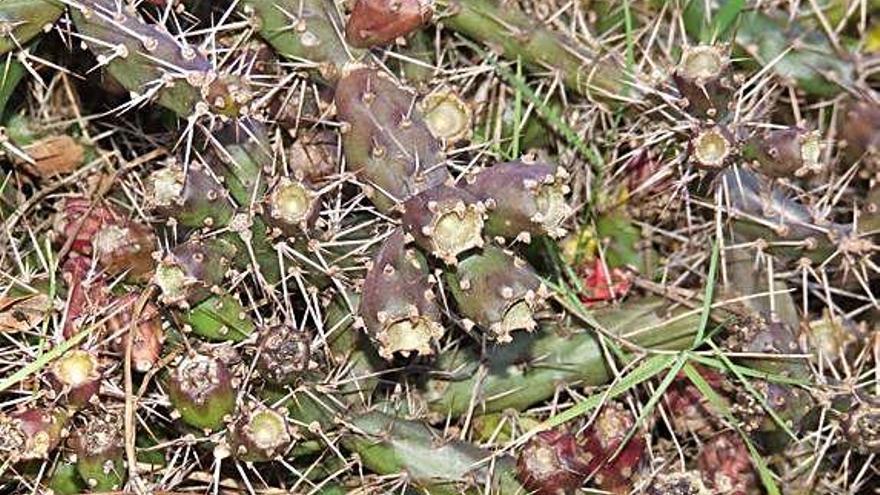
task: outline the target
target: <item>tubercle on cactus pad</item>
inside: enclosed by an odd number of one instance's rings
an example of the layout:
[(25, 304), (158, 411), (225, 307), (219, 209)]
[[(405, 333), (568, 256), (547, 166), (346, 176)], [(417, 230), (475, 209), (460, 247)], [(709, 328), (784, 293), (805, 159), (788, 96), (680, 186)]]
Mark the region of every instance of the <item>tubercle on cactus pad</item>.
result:
[(459, 255), (472, 249), (482, 247), (484, 243), (482, 234), (484, 225), (485, 205), (469, 192), (458, 188), (441, 185), (417, 194), (403, 203), (402, 225), (408, 236), (420, 247), (448, 264), (455, 264)]
[(440, 321), (440, 310), (435, 299), (432, 281), (425, 258), (415, 250), (406, 247), (403, 232), (398, 229), (387, 238), (383, 246), (373, 259), (364, 282), (358, 312), (360, 317), (357, 323), (379, 344), (378, 353), (388, 360), (396, 353), (407, 355), (414, 352), (422, 355), (433, 354), (433, 343), (444, 334), (444, 328)]
[(420, 192), (448, 182), (450, 178), (438, 140), (430, 133), (414, 103), (414, 96), (402, 88), (384, 72), (365, 68), (356, 68), (347, 74), (337, 85), (335, 97), (338, 118), (342, 123), (342, 142), (348, 168), (358, 174), (366, 183), (368, 196), (379, 210), (387, 213), (399, 202), (405, 201)]
[(463, 187), (485, 202), (488, 208), (488, 218), (486, 224), (486, 234), (499, 237), (529, 241), (532, 235), (548, 235), (557, 238), (566, 234), (562, 224), (572, 212), (565, 197), (570, 190), (568, 184), (569, 174), (565, 168), (553, 164), (540, 162), (515, 161), (497, 164), (481, 171), (467, 180)]
[(538, 327), (534, 315), (543, 305), (549, 293), (532, 268), (523, 260), (499, 248), (487, 245), (482, 252), (468, 257), (447, 274), (448, 287), (462, 315), (488, 332), (490, 337), (500, 342), (508, 342), (512, 339), (511, 332), (518, 329), (533, 330)]

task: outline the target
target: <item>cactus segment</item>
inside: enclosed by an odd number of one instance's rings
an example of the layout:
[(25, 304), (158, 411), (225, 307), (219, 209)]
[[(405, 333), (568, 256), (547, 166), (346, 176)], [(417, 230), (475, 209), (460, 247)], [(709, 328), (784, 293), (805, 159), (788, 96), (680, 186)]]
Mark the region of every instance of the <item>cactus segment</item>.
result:
[(6, 0), (0, 6), (0, 56), (10, 51), (20, 49), (29, 41), (52, 26), (64, 11), (63, 3), (53, 0)]
[(440, 322), (440, 310), (436, 302), (425, 258), (417, 250), (405, 248), (403, 231), (397, 229), (386, 241), (373, 260), (364, 282), (359, 310), (361, 321), (366, 331), (378, 344), (378, 352), (384, 359), (390, 359), (398, 352), (405, 356), (413, 352), (423, 355), (433, 354), (433, 343), (444, 334), (444, 328)]
[(226, 342), (240, 342), (244, 340), (255, 331), (255, 325), (247, 310), (235, 296), (225, 293), (212, 295), (193, 306), (191, 310), (178, 312), (177, 317), (178, 321), (183, 324), (185, 329), (209, 341)]
[(771, 70), (785, 82), (793, 85), (809, 94), (822, 97), (830, 97), (841, 93), (843, 88), (850, 87), (855, 83), (855, 69), (852, 61), (836, 52), (821, 29), (804, 29), (796, 22), (789, 22), (787, 14), (771, 16), (761, 12), (744, 12), (740, 18), (735, 41), (744, 51), (762, 65), (773, 63)]
[(363, 397), (370, 397), (379, 383), (378, 373), (383, 367), (384, 361), (377, 353), (366, 335), (355, 328), (356, 314), (348, 307), (358, 308), (360, 301), (359, 296), (352, 292), (345, 292), (336, 295), (331, 301), (325, 312), (324, 328), (329, 332), (328, 343), (333, 361), (347, 370), (348, 380), (341, 380), (338, 389), (341, 399), (350, 404), (363, 404)]
[(58, 461), (45, 485), (52, 491), (53, 495), (80, 495), (86, 488), (85, 482), (81, 479), (74, 463)]
[(717, 491), (740, 494), (755, 493), (758, 489), (758, 481), (752, 465), (752, 460), (749, 450), (740, 436), (736, 432), (728, 431), (709, 440), (703, 444), (697, 458), (697, 464), (703, 478), (707, 485)]
[(135, 293), (130, 293), (120, 299), (117, 304), (122, 308), (120, 312), (110, 317), (105, 325), (110, 335), (116, 335), (113, 344), (119, 354), (125, 355), (128, 340), (127, 334), (130, 328), (133, 333), (132, 338), (131, 361), (134, 369), (142, 373), (150, 371), (158, 362), (161, 354), (165, 336), (158, 308), (151, 302), (147, 302), (143, 308), (137, 321), (131, 324), (140, 295)]
[(419, 193), (403, 203), (402, 223), (404, 231), (413, 238), (417, 245), (448, 264), (456, 264), (458, 255), (475, 248), (482, 247), (484, 243), (482, 235), (484, 223), (485, 207), (476, 197), (464, 190), (442, 185)]
[(359, 48), (369, 48), (391, 42), (412, 32), (429, 22), (433, 14), (433, 7), (431, 2), (423, 0), (357, 0), (351, 13), (345, 28), (347, 41), (353, 46)]
[(521, 60), (526, 67), (537, 72), (552, 72), (558, 74), (565, 86), (589, 98), (612, 104), (631, 99), (633, 77), (626, 70), (621, 60), (612, 53), (598, 54), (575, 48), (583, 45), (560, 33), (547, 29), (541, 21), (529, 16), (510, 3), (497, 0), (440, 0), (436, 3), (449, 9), (442, 13), (443, 26), (498, 49), (510, 60)]
[(565, 168), (546, 163), (529, 163), (521, 161), (501, 163), (483, 170), (465, 184), (466, 189), (485, 202), (488, 208), (488, 217), (485, 230), (488, 235), (499, 236), (509, 239), (529, 240), (531, 235), (548, 235), (559, 238), (565, 234), (562, 224), (572, 212), (565, 198), (569, 191), (568, 181), (569, 175)]
[[(612, 378), (593, 331), (570, 324), (549, 321), (542, 324), (540, 331), (519, 336), (510, 343), (493, 345), (481, 356), (467, 350), (444, 353), (438, 356), (436, 366), (440, 372), (432, 375), (425, 384), (425, 394), (430, 410), (442, 416), (457, 417), (470, 411), (473, 400), (477, 399), (474, 415), (498, 412), (508, 409), (523, 410), (534, 404), (552, 397), (560, 383), (575, 384), (579, 386), (602, 385)], [(668, 312), (668, 304), (659, 299), (648, 298), (640, 300), (629, 300), (614, 308), (604, 308), (592, 314), (608, 332), (631, 339), (635, 344), (662, 349), (682, 349), (691, 346), (699, 321), (699, 314), (694, 313), (683, 315), (681, 308)], [(489, 373), (483, 378), (478, 371), (479, 362), (483, 362)], [(533, 363), (529, 367), (522, 363)]]
[(203, 97), (217, 92), (216, 77), (212, 72), (211, 62), (193, 47), (185, 45), (159, 25), (145, 23), (136, 12), (127, 8), (119, 8), (120, 4), (114, 0), (81, 0), (78, 5), (70, 9), (70, 14), (83, 43), (93, 50), (100, 65), (106, 65), (109, 72), (120, 84), (135, 95), (135, 103), (139, 105), (141, 98), (157, 98), (158, 103), (183, 117), (192, 115), (198, 103), (203, 102)]
[(76, 455), (76, 465), (79, 475), (86, 483), (90, 490), (98, 492), (115, 491), (123, 488), (128, 473), (125, 468), (121, 418), (111, 414), (104, 416), (91, 417), (80, 429), (76, 431), (71, 439), (71, 445)]
[(332, 0), (245, 0), (239, 4), (239, 9), (251, 22), (262, 38), (268, 42), (281, 56), (315, 69), (325, 81), (333, 84), (344, 74), (346, 66), (360, 59), (362, 55), (360, 51), (350, 49), (341, 37), (338, 30), (343, 26)]
[(316, 131), (302, 130), (295, 141), (288, 149), (288, 163), (294, 176), (299, 177), (306, 183), (312, 185), (321, 185), (326, 183), (333, 175), (338, 174), (337, 149), (338, 134), (330, 131)]
[(431, 134), (420, 113), (413, 105), (413, 95), (400, 87), (384, 72), (363, 68), (354, 70), (339, 82), (335, 95), (338, 117), (343, 123), (342, 142), (348, 168), (364, 179), (369, 187), (367, 194), (378, 209), (387, 213), (399, 202), (404, 201), (420, 192), (447, 182), (449, 177), (437, 139)]
[(673, 74), (673, 79), (680, 93), (686, 100), (686, 110), (696, 116), (717, 119), (727, 113), (731, 97), (734, 91), (733, 83), (728, 73), (730, 62), (729, 56), (725, 48), (711, 45), (699, 45), (684, 47), (680, 61)]
[(258, 404), (252, 404), (241, 409), (237, 416), (230, 425), (228, 432), (229, 442), (232, 448), (233, 455), (240, 460), (248, 462), (263, 462), (272, 460), (285, 454), (293, 444), (294, 437), (285, 415)]
[(820, 136), (818, 132), (792, 127), (784, 129), (762, 131), (748, 141), (743, 148), (743, 155), (755, 161), (757, 170), (766, 175), (772, 177), (794, 178), (822, 172)]
[(203, 238), (193, 237), (176, 247), (162, 259), (156, 268), (153, 281), (162, 290), (159, 299), (163, 304), (187, 307), (200, 302), (219, 290), (232, 260), (237, 255), (237, 247), (220, 238)]
[(846, 169), (857, 161), (861, 162), (859, 175), (864, 178), (872, 178), (880, 172), (880, 106), (871, 100), (850, 101), (842, 113), (839, 125), (839, 133), (846, 157), (842, 164)]
[[(645, 450), (646, 444), (645, 437), (638, 432), (626, 441), (627, 436), (635, 426), (635, 416), (619, 402), (614, 402), (605, 406), (590, 426), (578, 438), (579, 443), (590, 457), (589, 472), (595, 473), (592, 478), (593, 483), (605, 491), (622, 494), (630, 493), (633, 488), (633, 477), (637, 472)], [(614, 457), (619, 448), (620, 452)]]
[(81, 408), (87, 406), (96, 395), (100, 387), (101, 379), (100, 365), (95, 355), (83, 350), (74, 349), (67, 352), (52, 363), (50, 376), (59, 393), (65, 394), (69, 405), (73, 408)]
[(433, 92), (424, 97), (419, 103), (426, 124), (432, 135), (436, 138), (452, 143), (469, 139), (471, 135), (473, 124), (473, 112), (469, 104), (462, 100), (454, 91), (446, 89)]
[(8, 460), (14, 463), (20, 460), (47, 459), (49, 455), (59, 444), (66, 433), (67, 415), (60, 409), (51, 412), (38, 408), (29, 408), (10, 415), (0, 413), (0, 459)]
[(257, 345), (259, 356), (257, 360), (257, 368), (262, 378), (273, 385), (288, 385), (296, 383), (304, 378), (303, 374), (309, 370), (311, 353), (310, 348), (311, 337), (308, 332), (296, 329), (286, 325), (277, 325), (261, 331)]
[(272, 166), (274, 160), (266, 127), (257, 120), (242, 118), (231, 121), (218, 130), (210, 141), (208, 152), (208, 163), (213, 171), (222, 179), (223, 185), (233, 199), (242, 207), (249, 207), (253, 201), (263, 196), (267, 187), (264, 172)]
[(435, 71), (434, 67), (436, 63), (434, 56), (434, 41), (432, 36), (424, 30), (414, 32), (408, 39), (405, 46), (398, 49), (400, 53), (408, 59), (414, 60), (419, 62), (414, 62), (406, 60), (400, 60), (399, 63), (403, 75), (406, 81), (416, 87), (421, 91), (431, 85)]
[(193, 354), (183, 358), (170, 374), (167, 384), (169, 400), (183, 421), (188, 425), (208, 431), (222, 429), (228, 417), (235, 410), (236, 396), (232, 375), (226, 364), (218, 358), (204, 354)]
[(152, 173), (147, 180), (147, 194), (148, 206), (159, 214), (168, 218), (178, 225), (190, 228), (216, 227), (226, 225), (234, 215), (235, 209), (230, 200), (228, 191), (209, 174), (204, 163), (195, 160), (190, 162), (186, 170), (174, 160), (167, 166)]
[(511, 332), (520, 329), (531, 331), (537, 328), (534, 314), (542, 307), (547, 296), (547, 291), (534, 271), (524, 260), (517, 258), (501, 249), (493, 247), (486, 247), (481, 254), (475, 254), (462, 261), (455, 270), (447, 275), (448, 286), (461, 314), (488, 332), (491, 338), (500, 342), (508, 342), (512, 340)]
[(734, 145), (733, 138), (729, 132), (724, 128), (720, 126), (713, 126), (698, 131), (692, 139), (690, 143), (690, 148), (695, 164), (699, 167), (711, 170), (715, 170), (724, 168), (729, 158), (734, 152)]
[(551, 430), (542, 431), (529, 440), (520, 453), (517, 462), (517, 477), (530, 492), (539, 495), (556, 495), (566, 493), (573, 493), (581, 487), (590, 471), (590, 455), (583, 451), (578, 444), (575, 436), (567, 430), (558, 427)]
[(485, 490), (491, 493), (526, 493), (525, 489), (515, 480), (513, 461), (503, 456), (497, 456), (490, 462), (491, 453), (469, 443), (455, 440), (439, 441), (440, 434), (421, 422), (404, 420), (392, 415), (375, 411), (358, 415), (350, 420), (353, 432), (343, 437), (342, 442), (347, 449), (358, 454), (365, 467), (376, 473), (388, 475), (406, 474), (408, 481), (432, 494), (445, 495), (469, 493), (466, 488)]

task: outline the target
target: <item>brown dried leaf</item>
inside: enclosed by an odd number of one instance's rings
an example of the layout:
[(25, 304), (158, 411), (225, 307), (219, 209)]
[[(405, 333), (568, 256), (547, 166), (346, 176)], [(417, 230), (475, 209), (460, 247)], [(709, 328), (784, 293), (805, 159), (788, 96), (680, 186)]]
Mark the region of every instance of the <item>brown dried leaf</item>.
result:
[(66, 135), (60, 135), (46, 137), (24, 147), (23, 151), (32, 159), (34, 163), (25, 163), (28, 172), (39, 177), (46, 178), (68, 174), (76, 170), (84, 163), (85, 156), (84, 147), (70, 136)]
[(18, 332), (25, 331), (41, 323), (44, 317), (51, 308), (51, 302), (48, 296), (41, 294), (14, 297), (0, 296), (0, 332)]

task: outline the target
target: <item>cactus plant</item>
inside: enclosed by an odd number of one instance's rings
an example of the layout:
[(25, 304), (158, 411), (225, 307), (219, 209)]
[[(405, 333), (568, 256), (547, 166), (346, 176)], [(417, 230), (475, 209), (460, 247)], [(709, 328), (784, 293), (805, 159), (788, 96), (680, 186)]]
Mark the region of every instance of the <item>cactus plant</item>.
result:
[(589, 463), (590, 455), (578, 445), (576, 436), (570, 432), (558, 428), (539, 432), (525, 445), (517, 460), (517, 476), (531, 493), (542, 495), (554, 495), (573, 492), (581, 487), (589, 474)]
[(673, 74), (673, 80), (680, 93), (685, 100), (685, 109), (696, 116), (720, 120), (728, 111), (734, 89), (730, 67), (730, 59), (726, 47), (714, 45), (686, 46), (682, 51), (681, 59)]
[(628, 436), (636, 429), (635, 419), (631, 412), (625, 409), (621, 403), (614, 402), (605, 406), (590, 426), (579, 435), (578, 442), (589, 457), (588, 472), (593, 473), (591, 481), (603, 490), (615, 493), (628, 493), (632, 490), (634, 474), (638, 472), (639, 465), (643, 458), (646, 442), (642, 434), (637, 431), (629, 439)]
[(406, 355), (413, 353), (424, 355), (433, 353), (434, 342), (444, 334), (444, 328), (440, 321), (440, 311), (435, 299), (426, 261), (418, 252), (405, 246), (404, 235), (401, 230), (395, 230), (386, 240), (383, 246), (373, 259), (363, 285), (358, 313), (360, 317), (359, 323), (378, 344), (378, 353), (388, 360), (397, 352)]
[(293, 433), (285, 415), (259, 405), (251, 405), (240, 409), (236, 417), (230, 425), (228, 434), (233, 454), (239, 459), (250, 462), (259, 462), (271, 460), (279, 456), (283, 456), (291, 446), (294, 439)]
[(486, 330), (491, 338), (501, 342), (508, 342), (512, 340), (511, 332), (520, 329), (531, 331), (537, 328), (538, 324), (535, 319), (535, 313), (542, 307), (547, 296), (547, 290), (531, 267), (523, 260), (495, 247), (486, 246), (482, 253), (472, 255), (463, 261), (447, 275), (447, 284), (461, 314), (470, 320), (471, 325), (475, 324)]
[(449, 177), (438, 142), (426, 126), (418, 109), (413, 108), (413, 96), (397, 84), (384, 72), (363, 68), (351, 70), (337, 85), (335, 97), (338, 117), (343, 124), (342, 142), (348, 169), (352, 170), (365, 180), (368, 195), (375, 206), (383, 212), (388, 212), (398, 203), (406, 200), (418, 193), (445, 183)]
[(37, 407), (23, 409), (10, 415), (0, 413), (0, 452), (5, 462), (9, 461), (14, 463), (20, 460), (26, 460), (46, 458), (56, 448), (67, 433), (66, 426), (68, 419), (67, 414), (61, 410), (50, 411)]
[(353, 46), (359, 48), (367, 48), (391, 42), (410, 33), (429, 21), (433, 13), (432, 4), (423, 0), (357, 0), (352, 10), (345, 28), (347, 41)]
[[(131, 341), (131, 361), (134, 369), (142, 373), (152, 370), (157, 364), (161, 356), (165, 335), (158, 307), (151, 302), (147, 302), (137, 315), (137, 305), (139, 297), (136, 293), (131, 293), (119, 298), (117, 304), (120, 309), (119, 313), (115, 313), (107, 320), (106, 330), (113, 339), (113, 344), (117, 351), (124, 356), (129, 345), (128, 332), (132, 332)], [(136, 313), (138, 318), (134, 321)]]
[(96, 395), (100, 386), (102, 376), (100, 363), (95, 355), (84, 350), (73, 349), (62, 355), (59, 359), (52, 363), (50, 378), (56, 386), (59, 393), (64, 395), (69, 406), (75, 408), (81, 408), (87, 405)]
[(520, 161), (497, 164), (481, 171), (467, 181), (464, 187), (488, 205), (488, 216), (485, 232), (491, 236), (498, 236), (510, 239), (518, 238), (528, 240), (533, 235), (549, 235), (553, 237), (561, 237), (566, 232), (561, 226), (571, 213), (565, 197), (569, 191), (568, 183), (569, 173), (562, 167), (547, 163), (532, 163)]
[(0, 9), (0, 55), (21, 48), (47, 28), (52, 26), (55, 22), (64, 12), (64, 4), (53, 0), (17, 0), (4, 2)]
[(70, 440), (71, 446), (76, 455), (76, 465), (79, 475), (86, 483), (90, 490), (98, 492), (114, 491), (123, 488), (127, 473), (123, 459), (124, 455), (123, 440), (121, 432), (121, 418), (109, 412), (106, 416), (100, 415), (91, 418), (80, 428), (75, 431)]
[(820, 161), (821, 149), (818, 132), (794, 128), (777, 129), (761, 131), (744, 145), (742, 154), (755, 161), (757, 169), (765, 175), (772, 177), (782, 177), (793, 178), (821, 172), (823, 167)]
[(222, 428), (228, 416), (232, 414), (235, 407), (236, 397), (232, 375), (226, 364), (219, 358), (207, 354), (196, 353), (183, 358), (170, 373), (167, 383), (169, 400), (183, 421), (189, 425), (208, 431)]
[(277, 385), (293, 384), (305, 378), (303, 374), (309, 370), (311, 353), (309, 345), (311, 335), (307, 332), (298, 330), (285, 325), (278, 325), (261, 330), (257, 345), (258, 352), (257, 365), (261, 377), (270, 383)]

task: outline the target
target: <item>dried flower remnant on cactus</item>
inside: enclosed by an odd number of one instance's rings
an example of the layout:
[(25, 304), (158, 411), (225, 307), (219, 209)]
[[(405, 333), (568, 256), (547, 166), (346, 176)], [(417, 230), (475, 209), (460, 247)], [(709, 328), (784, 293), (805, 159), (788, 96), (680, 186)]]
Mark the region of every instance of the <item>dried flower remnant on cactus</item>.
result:
[(260, 372), (260, 376), (268, 382), (279, 385), (292, 384), (303, 379), (303, 373), (309, 370), (311, 353), (310, 348), (311, 335), (306, 331), (297, 329), (286, 325), (276, 325), (261, 331), (257, 345), (259, 356), (257, 360), (257, 368)]
[(70, 440), (71, 446), (76, 456), (76, 463), (77, 471), (92, 491), (110, 491), (122, 489), (127, 476), (127, 472), (123, 458), (124, 454), (121, 418), (109, 412), (106, 416), (97, 416), (89, 417), (82, 427), (75, 431)]
[(236, 398), (232, 373), (221, 359), (209, 355), (196, 353), (185, 357), (180, 361), (170, 374), (168, 382), (168, 395), (171, 403), (184, 422), (192, 426), (209, 431), (222, 428), (228, 416), (234, 411)]
[(358, 313), (360, 317), (358, 322), (378, 344), (378, 352), (384, 358), (391, 359), (396, 352), (406, 356), (412, 353), (423, 355), (433, 354), (433, 343), (444, 335), (444, 328), (440, 321), (440, 312), (433, 289), (433, 285), (426, 260), (417, 250), (405, 247), (404, 233), (398, 229), (387, 238), (383, 246), (374, 257), (364, 282)]

